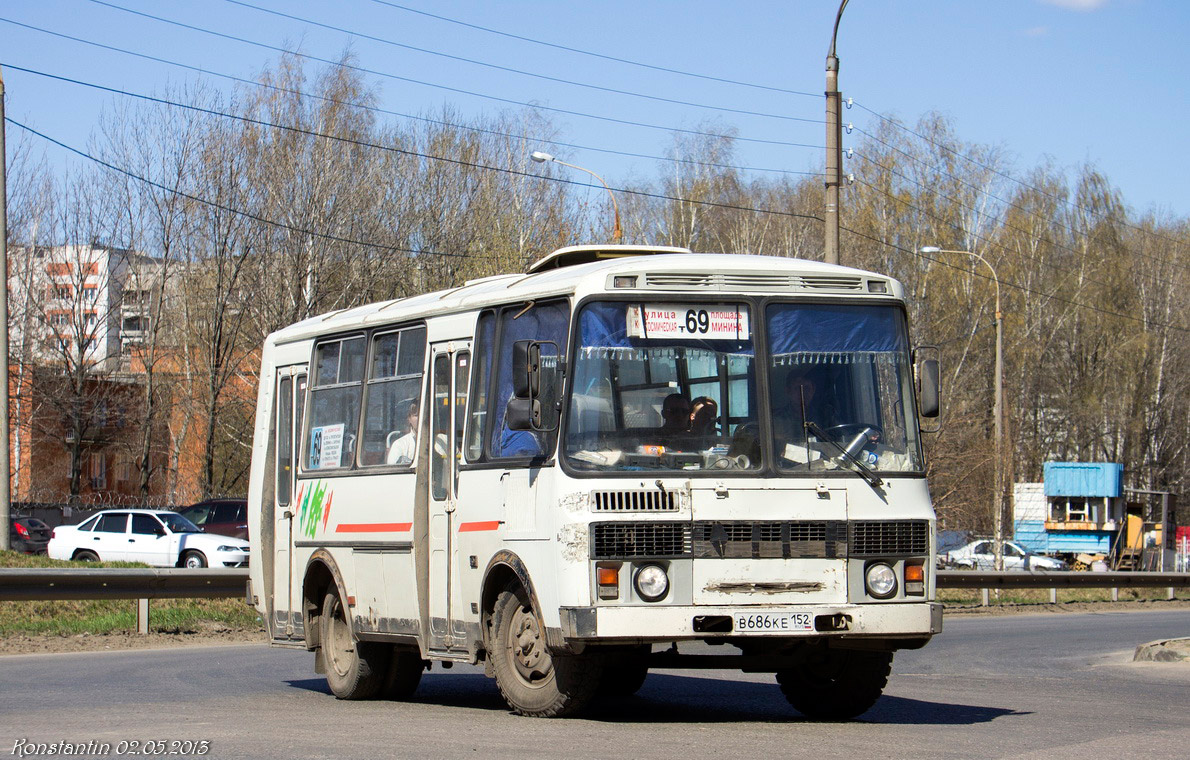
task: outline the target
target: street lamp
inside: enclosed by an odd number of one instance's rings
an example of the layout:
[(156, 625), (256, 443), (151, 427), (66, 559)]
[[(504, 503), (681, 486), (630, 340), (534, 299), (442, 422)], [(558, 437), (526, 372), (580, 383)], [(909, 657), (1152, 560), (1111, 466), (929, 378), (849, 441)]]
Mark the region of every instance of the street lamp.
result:
[(619, 243), (622, 238), (622, 233), (618, 205), (610, 187), (598, 174), (588, 169), (562, 161), (547, 153), (539, 151), (534, 151), (529, 155), (532, 160), (539, 163), (552, 162), (587, 173), (596, 178), (607, 191), (612, 202), (614, 217), (614, 225), (612, 239), (614, 243)]
[(1002, 339), (1003, 335), (1000, 287), (1000, 281), (994, 268), (984, 257), (977, 253), (963, 250), (947, 250), (932, 246), (919, 248), (922, 254), (963, 254), (971, 256), (986, 265), (991, 272), (995, 287), (995, 350), (994, 417), (995, 451), (994, 476), (995, 554), (996, 570), (1003, 570), (1003, 560), (1002, 556), (1004, 535), (1003, 494), (1002, 466), (1003, 460), (1003, 387), (1002, 382), (1003, 368)]

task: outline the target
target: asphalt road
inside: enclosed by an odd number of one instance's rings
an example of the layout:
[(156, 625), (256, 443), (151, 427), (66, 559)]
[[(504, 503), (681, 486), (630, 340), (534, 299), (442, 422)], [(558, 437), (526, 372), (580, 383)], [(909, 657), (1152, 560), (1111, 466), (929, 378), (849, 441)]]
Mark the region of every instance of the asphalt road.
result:
[(209, 758), (278, 758), (531, 757), (576, 758), (926, 757), (1147, 758), (1186, 757), (1190, 741), (1190, 664), (1130, 663), (1132, 648), (1148, 640), (1190, 635), (1190, 610), (950, 618), (943, 634), (922, 651), (898, 653), (886, 695), (859, 720), (844, 724), (810, 723), (787, 705), (771, 676), (726, 672), (657, 671), (635, 697), (602, 704), (584, 719), (534, 720), (510, 715), (492, 682), (477, 668), (459, 667), (427, 673), (413, 702), (340, 702), (330, 696), (323, 679), (312, 672), (312, 655), (260, 645), (0, 657), (0, 757), (13, 756), (17, 741), (110, 742), (112, 758), (122, 740), (210, 741)]

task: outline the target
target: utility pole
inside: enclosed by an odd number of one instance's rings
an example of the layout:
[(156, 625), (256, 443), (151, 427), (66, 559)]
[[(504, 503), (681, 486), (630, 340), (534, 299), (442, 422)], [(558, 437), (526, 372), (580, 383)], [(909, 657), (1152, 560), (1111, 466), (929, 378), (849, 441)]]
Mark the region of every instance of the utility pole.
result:
[(8, 295), (7, 240), (7, 202), (5, 124), (4, 100), (5, 96), (2, 72), (0, 70), (0, 390), (0, 469), (0, 550), (10, 550), (9, 528), (11, 505), (10, 480), (9, 361), (8, 338)]
[(826, 60), (826, 164), (825, 187), (826, 191), (825, 206), (825, 263), (839, 264), (840, 192), (842, 183), (841, 114), (841, 94), (838, 88), (839, 61), (836, 52), (836, 43), (839, 24), (848, 0), (842, 0), (836, 18), (830, 46)]

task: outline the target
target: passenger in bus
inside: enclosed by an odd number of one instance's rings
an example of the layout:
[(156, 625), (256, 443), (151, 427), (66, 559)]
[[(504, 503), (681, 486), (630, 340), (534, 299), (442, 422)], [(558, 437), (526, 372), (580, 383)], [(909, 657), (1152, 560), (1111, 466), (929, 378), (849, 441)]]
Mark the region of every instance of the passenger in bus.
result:
[(779, 444), (801, 444), (807, 440), (806, 422), (815, 423), (823, 432), (838, 423), (834, 408), (826, 400), (823, 392), (824, 380), (819, 372), (809, 367), (795, 367), (786, 376), (784, 381), (785, 393), (784, 404), (774, 409), (773, 420), (776, 439)]
[(717, 403), (711, 398), (707, 396), (702, 396), (695, 399), (692, 403), (689, 418), (689, 431), (692, 436), (702, 438), (717, 435), (718, 411)]
[(416, 437), (419, 418), (419, 399), (410, 399), (405, 402), (407, 406), (406, 413), (407, 428), (405, 433), (391, 443), (386, 456), (386, 464), (395, 465), (416, 466)]
[(655, 432), (661, 438), (670, 438), (688, 433), (690, 429), (691, 411), (691, 404), (681, 393), (672, 393), (664, 398), (661, 412), (663, 423)]

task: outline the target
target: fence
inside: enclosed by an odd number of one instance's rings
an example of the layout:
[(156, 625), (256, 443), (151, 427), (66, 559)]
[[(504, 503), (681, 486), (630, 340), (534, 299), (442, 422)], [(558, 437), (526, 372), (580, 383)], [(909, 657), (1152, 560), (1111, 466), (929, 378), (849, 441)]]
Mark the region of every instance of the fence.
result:
[[(0, 601), (95, 599), (138, 599), (137, 626), (140, 633), (148, 633), (149, 598), (232, 598), (245, 596), (248, 569), (209, 569), (103, 568), (83, 569), (63, 568), (35, 569), (0, 569)], [(1169, 599), (1174, 598), (1176, 588), (1190, 588), (1190, 573), (1112, 572), (1108, 573), (937, 571), (937, 589), (982, 589), (984, 606), (989, 604), (988, 589), (1027, 588), (1050, 588), (1050, 601), (1055, 603), (1058, 588), (1113, 588), (1113, 601), (1117, 599), (1119, 587), (1167, 588)]]
[(248, 575), (247, 569), (205, 569), (107, 568), (76, 569), (70, 568), (0, 569), (0, 601), (126, 599), (137, 599), (137, 633), (147, 634), (149, 630), (149, 600), (156, 598), (231, 598), (244, 597)]
[(1050, 603), (1057, 603), (1057, 592), (1059, 588), (1108, 588), (1112, 590), (1112, 601), (1118, 601), (1118, 590), (1123, 587), (1167, 588), (1167, 598), (1174, 599), (1176, 588), (1190, 587), (1190, 573), (1116, 572), (1017, 572), (1009, 571), (993, 572), (953, 570), (936, 572), (937, 588), (942, 589), (980, 589), (982, 593), (982, 605), (989, 606), (989, 589), (1050, 589)]

